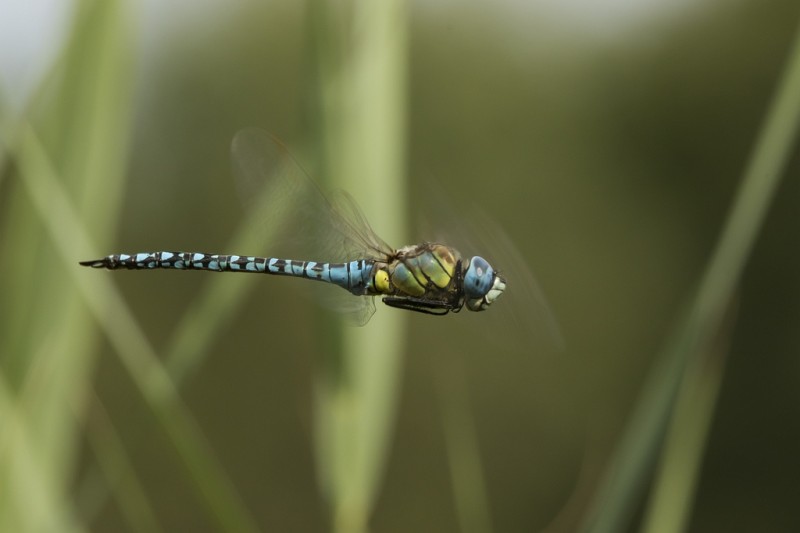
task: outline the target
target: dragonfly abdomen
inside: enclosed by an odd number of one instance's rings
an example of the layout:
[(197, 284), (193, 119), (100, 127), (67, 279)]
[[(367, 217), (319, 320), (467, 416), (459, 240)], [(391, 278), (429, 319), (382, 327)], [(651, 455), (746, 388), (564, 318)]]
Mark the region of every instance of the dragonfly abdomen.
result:
[(299, 277), (331, 283), (341, 287), (356, 295), (366, 295), (371, 285), (374, 261), (364, 259), (341, 263), (334, 263), (266, 258), (266, 273), (276, 275), (283, 275)]
[(341, 287), (356, 295), (365, 295), (370, 285), (374, 261), (365, 259), (357, 260), (344, 263), (332, 263), (249, 256), (210, 254), (191, 252), (175, 252), (161, 251), (130, 254), (116, 254), (107, 256), (101, 259), (81, 262), (81, 265), (95, 268), (140, 270), (155, 269), (204, 270), (222, 272), (248, 272), (299, 277), (331, 283)]
[(223, 271), (244, 271), (259, 272), (257, 257), (232, 256), (191, 252), (178, 252), (160, 251), (158, 252), (144, 252), (132, 254), (118, 254), (110, 255), (98, 260), (80, 262), (81, 265), (95, 268), (140, 270), (155, 269), (200, 270)]

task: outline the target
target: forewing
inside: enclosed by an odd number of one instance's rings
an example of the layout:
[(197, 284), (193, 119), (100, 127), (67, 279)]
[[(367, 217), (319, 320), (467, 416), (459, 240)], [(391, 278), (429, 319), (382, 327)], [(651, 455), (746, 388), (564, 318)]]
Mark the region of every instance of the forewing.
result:
[[(483, 256), (507, 282), (507, 289), (489, 309), (466, 318), (465, 322), (480, 321), (496, 332), (491, 335), (493, 342), (528, 351), (538, 349), (555, 349), (563, 352), (565, 344), (561, 330), (549, 303), (534, 274), (531, 261), (527, 260), (506, 232), (478, 206), (470, 205), (456, 210), (448, 193), (430, 179), (426, 184), (426, 202), (432, 206), (421, 219), (420, 233), (430, 235), (429, 239), (452, 246), (459, 250), (465, 262), (475, 255)], [(465, 309), (462, 314), (469, 314)]]
[[(257, 224), (261, 224), (272, 246), (259, 252), (266, 256), (322, 262), (342, 262), (365, 258), (383, 258), (390, 249), (371, 229), (365, 217), (354, 201), (345, 193), (338, 193), (334, 204), (291, 155), (281, 141), (263, 130), (251, 128), (237, 132), (232, 144), (232, 160), (238, 191)], [(333, 307), (345, 314), (355, 323), (363, 325), (374, 312), (375, 306), (370, 297), (356, 297), (337, 287), (335, 291), (318, 291), (326, 294), (323, 303), (326, 307)], [(337, 295), (329, 297), (328, 293)]]

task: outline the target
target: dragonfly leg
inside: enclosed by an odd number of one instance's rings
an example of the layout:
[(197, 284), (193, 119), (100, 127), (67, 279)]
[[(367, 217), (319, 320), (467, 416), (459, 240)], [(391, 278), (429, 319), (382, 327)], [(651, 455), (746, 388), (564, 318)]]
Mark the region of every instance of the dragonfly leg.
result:
[(426, 300), (412, 297), (398, 297), (388, 296), (382, 298), (382, 302), (391, 307), (413, 311), (433, 315), (444, 315), (451, 311), (457, 310), (453, 305), (446, 302)]

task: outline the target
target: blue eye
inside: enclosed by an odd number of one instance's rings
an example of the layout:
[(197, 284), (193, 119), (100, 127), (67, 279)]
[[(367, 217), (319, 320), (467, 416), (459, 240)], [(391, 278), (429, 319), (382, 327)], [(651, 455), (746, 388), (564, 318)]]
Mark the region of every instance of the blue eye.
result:
[(476, 299), (484, 297), (488, 292), (492, 286), (494, 278), (494, 271), (488, 262), (484, 259), (478, 256), (471, 257), (469, 266), (464, 277), (464, 292), (468, 299)]

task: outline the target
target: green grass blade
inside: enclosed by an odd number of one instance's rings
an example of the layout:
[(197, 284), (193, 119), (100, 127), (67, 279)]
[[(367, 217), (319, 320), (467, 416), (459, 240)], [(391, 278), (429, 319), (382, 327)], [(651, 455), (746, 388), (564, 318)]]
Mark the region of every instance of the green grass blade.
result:
[[(138, 479), (135, 468), (127, 454), (123, 443), (100, 399), (95, 395), (91, 413), (87, 421), (87, 434), (88, 440), (103, 474), (103, 479), (94, 479), (95, 483), (84, 483), (83, 487), (89, 486), (96, 489), (89, 495), (85, 489), (78, 503), (83, 511), (82, 516), (89, 520), (92, 515), (87, 515), (86, 510), (91, 507), (99, 509), (107, 499), (108, 489), (117, 495), (117, 501), (123, 516), (131, 531), (143, 533), (157, 533), (162, 531), (145, 491)], [(90, 497), (93, 501), (94, 505), (87, 501)]]
[(639, 501), (638, 497), (660, 446), (661, 438), (666, 428), (687, 363), (710, 345), (710, 341), (718, 332), (725, 311), (730, 302), (780, 179), (795, 146), (800, 118), (800, 30), (798, 30), (781, 80), (769, 109), (722, 232), (687, 314), (669, 340), (647, 382), (641, 398), (611, 462), (607, 474), (598, 491), (594, 505), (584, 523), (583, 531), (612, 532), (625, 530)]
[(4, 374), (0, 372), (0, 419), (2, 423), (2, 435), (0, 440), (0, 493), (6, 510), (0, 517), (0, 529), (4, 531), (60, 531), (77, 533), (84, 530), (74, 515), (66, 494), (67, 491), (50, 462), (42, 460), (42, 444), (31, 432), (27, 415), (14, 400)]
[[(406, 213), (405, 169), (407, 4), (399, 0), (351, 3), (345, 24), (326, 0), (318, 0), (311, 5), (320, 85), (319, 121), (322, 143), (320, 159), (330, 186), (347, 190), (353, 194), (380, 235), (393, 244), (404, 242)], [(366, 531), (368, 520), (380, 486), (393, 423), (405, 334), (405, 315), (379, 310), (366, 327), (341, 329), (324, 349), (335, 362), (319, 369), (316, 386), (315, 441), (321, 488), (332, 508), (334, 529), (340, 532)]]
[(725, 362), (732, 328), (726, 326), (722, 340), (692, 360), (687, 367), (675, 406), (675, 413), (671, 421), (654, 490), (645, 515), (643, 531), (651, 533), (664, 533), (685, 531), (697, 483), (703, 451), (710, 428), (722, 380)]
[[(208, 354), (208, 348), (219, 334), (236, 316), (234, 311), (242, 302), (260, 280), (254, 276), (219, 276), (207, 281), (202, 291), (189, 307), (171, 336), (166, 353), (166, 368), (177, 387), (199, 366)], [(270, 191), (266, 186), (258, 198), (256, 207), (249, 211), (251, 215), (243, 219), (229, 245), (228, 250), (248, 250), (259, 249), (276, 237), (273, 232), (281, 224), (277, 222), (266, 228), (266, 235), (257, 219), (259, 213), (273, 212), (282, 198), (270, 196)], [(282, 214), (287, 210), (279, 210)]]
[(459, 363), (449, 359), (447, 368), (441, 360), (434, 363), (437, 375), (437, 386), (441, 410), (450, 471), (451, 482), (461, 531), (465, 533), (487, 533), (492, 531), (490, 511), (475, 425), (471, 415), (465, 370)]
[[(80, 427), (77, 423), (84, 409), (85, 391), (89, 388), (96, 362), (91, 346), (95, 339), (92, 322), (66, 269), (53, 259), (56, 253), (47, 229), (49, 212), (35, 210), (19, 182), (6, 183), (9, 193), (3, 218), (0, 254), (13, 259), (0, 266), (0, 315), (0, 350), (8, 387), (25, 413), (26, 430), (35, 444), (36, 459), (48, 473), (52, 491), (65, 490), (71, 482), (77, 460)], [(78, 2), (71, 33), (47, 82), (31, 101), (30, 116), (46, 134), (48, 148), (58, 167), (63, 186), (86, 218), (113, 221), (119, 202), (127, 156), (130, 109), (131, 36), (121, 1), (95, 1)], [(15, 157), (24, 118), (5, 114), (3, 126), (4, 156)], [(0, 515), (36, 513), (36, 501), (6, 510), (6, 498), (0, 502)], [(20, 178), (38, 170), (27, 161), (18, 161)], [(113, 233), (114, 225), (109, 223), (96, 226), (106, 239)]]
[(97, 251), (90, 244), (75, 212), (35, 134), (30, 128), (24, 128), (18, 157), (24, 184), (36, 210), (40, 213), (56, 247), (57, 257), (69, 274), (90, 311), (107, 335), (117, 354), (175, 446), (204, 502), (220, 528), (227, 531), (257, 531), (255, 524), (221, 468), (215, 461), (207, 443), (182, 402), (172, 382), (121, 296), (110, 281), (76, 265), (80, 258), (97, 256)]

